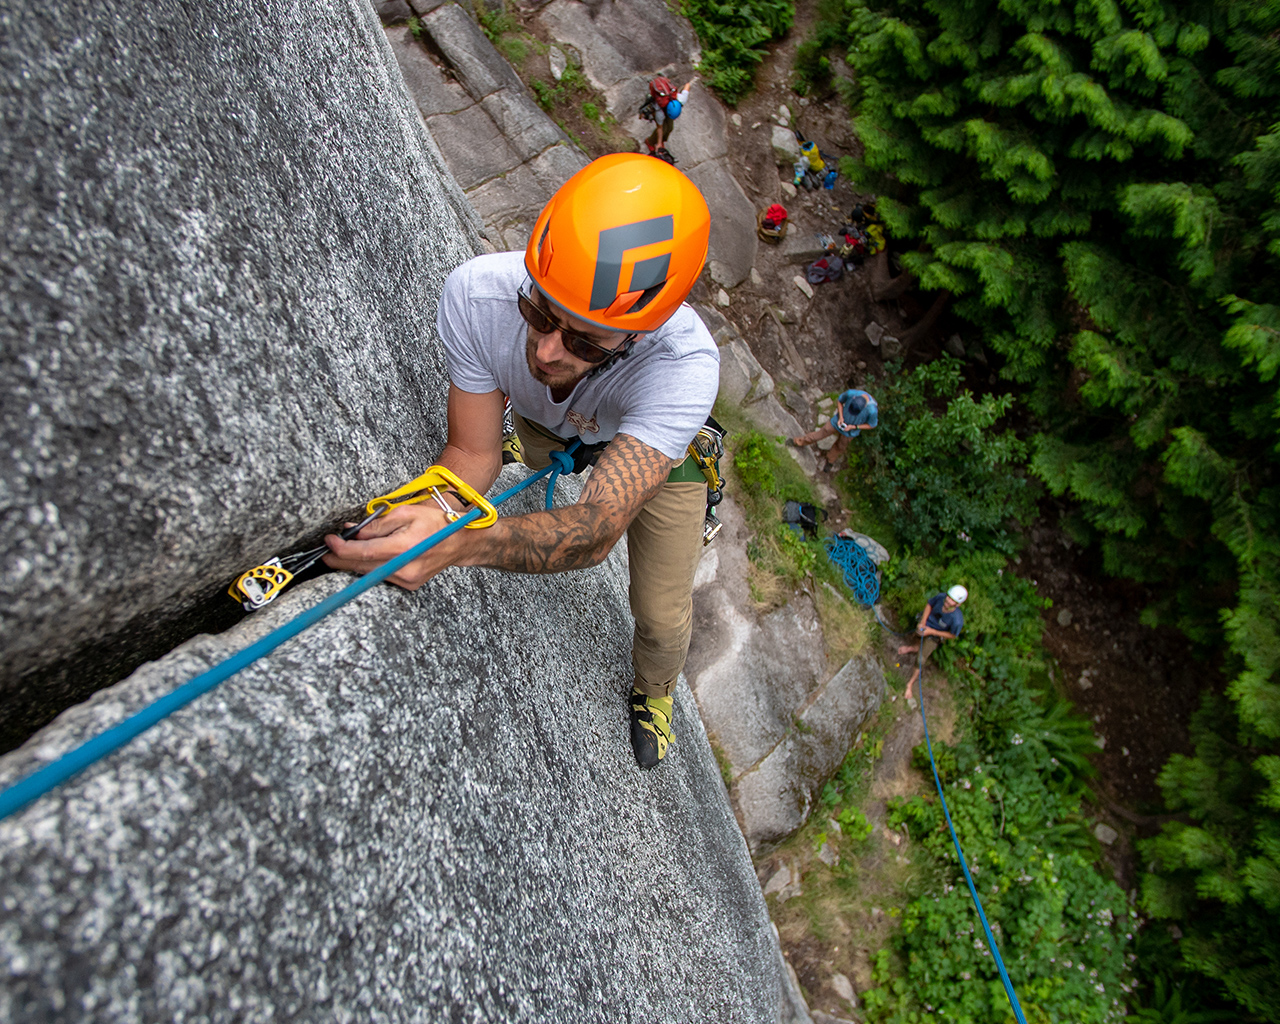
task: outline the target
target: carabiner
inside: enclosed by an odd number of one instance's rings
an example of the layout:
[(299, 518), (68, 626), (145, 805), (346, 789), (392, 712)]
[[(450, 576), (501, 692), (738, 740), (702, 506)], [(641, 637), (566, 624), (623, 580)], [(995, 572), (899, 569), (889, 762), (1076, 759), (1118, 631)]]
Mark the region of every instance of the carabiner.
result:
[(486, 528), (496, 522), (498, 512), (484, 497), (450, 470), (440, 465), (433, 465), (426, 472), (402, 487), (370, 501), (367, 506), (367, 511), (372, 514), (433, 498), (439, 503), (444, 504), (438, 490), (454, 490), (467, 502), (483, 510), (485, 514), (472, 523), (467, 524), (468, 529)]

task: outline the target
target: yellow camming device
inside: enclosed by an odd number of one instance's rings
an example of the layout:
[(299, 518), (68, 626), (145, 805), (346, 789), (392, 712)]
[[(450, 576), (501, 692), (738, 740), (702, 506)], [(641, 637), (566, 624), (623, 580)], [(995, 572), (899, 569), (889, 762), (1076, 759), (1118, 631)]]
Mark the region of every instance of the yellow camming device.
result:
[[(429, 498), (435, 501), (450, 522), (462, 516), (445, 501), (444, 493), (455, 492), (465, 503), (482, 509), (484, 514), (473, 522), (466, 524), (468, 529), (486, 528), (497, 520), (497, 511), (483, 496), (454, 473), (443, 466), (433, 465), (426, 472), (400, 488), (370, 501), (366, 507), (367, 517), (360, 523), (341, 531), (344, 540), (353, 537), (366, 525), (394, 508), (419, 502)], [(230, 586), (228, 593), (248, 611), (254, 611), (271, 602), (294, 577), (320, 560), (330, 550), (325, 544), (307, 551), (270, 559), (240, 575)]]

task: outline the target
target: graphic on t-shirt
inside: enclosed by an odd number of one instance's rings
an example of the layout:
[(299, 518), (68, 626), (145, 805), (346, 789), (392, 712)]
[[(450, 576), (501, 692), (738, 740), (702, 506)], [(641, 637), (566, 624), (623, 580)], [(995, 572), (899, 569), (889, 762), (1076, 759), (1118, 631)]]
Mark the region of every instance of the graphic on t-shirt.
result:
[(595, 433), (599, 432), (599, 425), (597, 421), (594, 417), (588, 419), (576, 411), (570, 410), (566, 416), (566, 420), (576, 428), (580, 433), (583, 432)]

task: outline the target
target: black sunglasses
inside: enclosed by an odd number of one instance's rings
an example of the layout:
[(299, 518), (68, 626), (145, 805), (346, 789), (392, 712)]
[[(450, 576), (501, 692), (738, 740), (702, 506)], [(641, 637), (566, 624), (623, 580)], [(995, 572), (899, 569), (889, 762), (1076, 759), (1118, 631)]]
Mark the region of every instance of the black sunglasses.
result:
[[(564, 327), (533, 302), (523, 289), (517, 292), (518, 307), (523, 319), (539, 334), (548, 334), (558, 331), (561, 336), (563, 347), (571, 354), (587, 363), (598, 364), (619, 354), (618, 350), (606, 348), (593, 341), (584, 335)], [(619, 348), (625, 347), (625, 341)]]

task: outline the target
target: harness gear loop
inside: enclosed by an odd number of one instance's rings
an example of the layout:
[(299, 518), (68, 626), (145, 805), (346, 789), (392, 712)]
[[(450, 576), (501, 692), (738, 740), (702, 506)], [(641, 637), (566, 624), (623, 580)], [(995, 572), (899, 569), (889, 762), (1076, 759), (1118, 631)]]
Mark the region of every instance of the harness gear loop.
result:
[[(456, 491), (464, 501), (483, 512), (479, 518), (467, 524), (467, 528), (473, 529), (488, 527), (497, 521), (497, 510), (483, 496), (449, 469), (437, 464), (430, 467), (427, 471), (404, 486), (370, 501), (366, 510), (371, 514), (382, 514), (394, 508), (423, 501), (430, 497), (443, 505), (439, 490)], [(455, 512), (450, 521), (458, 517)]]

